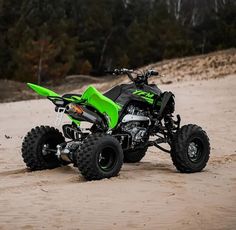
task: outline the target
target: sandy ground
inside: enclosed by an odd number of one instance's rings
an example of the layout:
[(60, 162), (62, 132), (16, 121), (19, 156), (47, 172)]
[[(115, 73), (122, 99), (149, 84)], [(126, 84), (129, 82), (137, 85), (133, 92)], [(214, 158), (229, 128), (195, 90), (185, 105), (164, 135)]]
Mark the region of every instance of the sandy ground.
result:
[(118, 177), (100, 181), (86, 182), (78, 173), (78, 169), (68, 166), (52, 170), (33, 172), (27, 171), (21, 157), (21, 140), (28, 130), (37, 125), (46, 124), (53, 125), (55, 116), (54, 109), (48, 100), (38, 100), (0, 104), (0, 229), (182, 229), (236, 229), (236, 112), (236, 74), (221, 79), (197, 81), (191, 81), (160, 86), (164, 90), (172, 90), (176, 95), (177, 113), (181, 114), (183, 123), (195, 123), (201, 125), (209, 135), (212, 148), (210, 161), (206, 169), (202, 173), (188, 174), (181, 174), (176, 171), (168, 155), (152, 147), (142, 162), (135, 164), (125, 164)]

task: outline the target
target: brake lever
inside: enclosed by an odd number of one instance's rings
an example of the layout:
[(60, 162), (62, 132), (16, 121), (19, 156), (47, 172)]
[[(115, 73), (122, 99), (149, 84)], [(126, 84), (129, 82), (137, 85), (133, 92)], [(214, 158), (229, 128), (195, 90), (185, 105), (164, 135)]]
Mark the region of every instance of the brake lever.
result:
[(152, 69), (151, 69), (147, 71), (147, 75), (148, 74), (151, 76), (158, 76), (159, 74), (159, 72)]

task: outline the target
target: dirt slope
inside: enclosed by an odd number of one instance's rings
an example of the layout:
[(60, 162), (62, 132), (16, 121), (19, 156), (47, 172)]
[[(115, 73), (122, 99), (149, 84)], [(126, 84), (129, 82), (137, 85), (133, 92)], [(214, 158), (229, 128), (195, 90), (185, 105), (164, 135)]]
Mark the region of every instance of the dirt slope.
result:
[(224, 78), (198, 81), (192, 80), (185, 82), (179, 82), (168, 85), (159, 85), (164, 90), (172, 90), (176, 95), (177, 113), (181, 114), (183, 123), (196, 123), (201, 125), (209, 135), (212, 148), (210, 161), (205, 171), (201, 173), (191, 174), (181, 174), (176, 172), (168, 155), (154, 148), (150, 149), (143, 161), (137, 164), (125, 164), (119, 177), (95, 182), (85, 182), (79, 174), (77, 169), (70, 166), (56, 169), (37, 172), (27, 172), (21, 158), (21, 146), (22, 138), (28, 130), (37, 125), (46, 124), (53, 125), (55, 115), (51, 103), (46, 100), (37, 100), (0, 104), (0, 229), (117, 229), (224, 229), (235, 229), (236, 223), (236, 120), (236, 74)]
[[(225, 50), (202, 55), (166, 60), (140, 68), (140, 70), (149, 69), (154, 69), (160, 72), (160, 74), (164, 76), (152, 78), (152, 81), (158, 84), (170, 84), (174, 82), (208, 79), (224, 77), (225, 75), (236, 74), (236, 49), (228, 49), (230, 50)], [(48, 82), (45, 86), (61, 94), (71, 92), (82, 93), (88, 84), (92, 84), (100, 90), (105, 91), (111, 88), (111, 86), (115, 85), (121, 82), (128, 82), (127, 77), (121, 77), (110, 76), (95, 78), (95, 77), (81, 75), (69, 76), (62, 81), (60, 85), (54, 85)], [(36, 94), (23, 83), (6, 80), (0, 80), (0, 102), (5, 102), (16, 101), (39, 98)]]

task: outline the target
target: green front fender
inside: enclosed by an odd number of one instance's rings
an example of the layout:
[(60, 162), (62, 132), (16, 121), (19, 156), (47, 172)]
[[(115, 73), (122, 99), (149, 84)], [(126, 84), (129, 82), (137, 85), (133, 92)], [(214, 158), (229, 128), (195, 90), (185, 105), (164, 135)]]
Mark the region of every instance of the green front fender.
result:
[(85, 100), (86, 100), (87, 104), (88, 104), (93, 107), (101, 113), (107, 117), (108, 121), (109, 128), (113, 128), (117, 125), (119, 117), (119, 110), (122, 108), (114, 102), (112, 100), (105, 96), (103, 94), (96, 90), (96, 88), (92, 86), (89, 86), (85, 91), (82, 96), (81, 98)]

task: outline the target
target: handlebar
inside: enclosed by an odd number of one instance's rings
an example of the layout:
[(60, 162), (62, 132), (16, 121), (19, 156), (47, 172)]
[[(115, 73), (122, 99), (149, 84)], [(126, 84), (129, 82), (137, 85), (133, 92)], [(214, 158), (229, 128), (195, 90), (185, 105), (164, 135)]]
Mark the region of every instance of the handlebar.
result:
[(132, 69), (128, 69), (122, 68), (123, 69), (118, 69), (104, 71), (106, 72), (104, 73), (116, 75), (121, 75), (129, 73), (132, 73), (134, 71)]
[[(105, 73), (110, 74), (117, 75), (121, 75), (126, 74), (129, 78), (132, 81), (137, 84), (140, 83), (147, 83), (148, 78), (152, 76), (158, 76), (159, 74), (158, 72), (154, 70), (150, 70), (142, 72), (135, 72), (135, 71), (131, 69), (127, 69), (123, 68), (121, 69), (117, 69), (105, 71)], [(133, 77), (132, 74), (136, 74), (136, 78)]]

